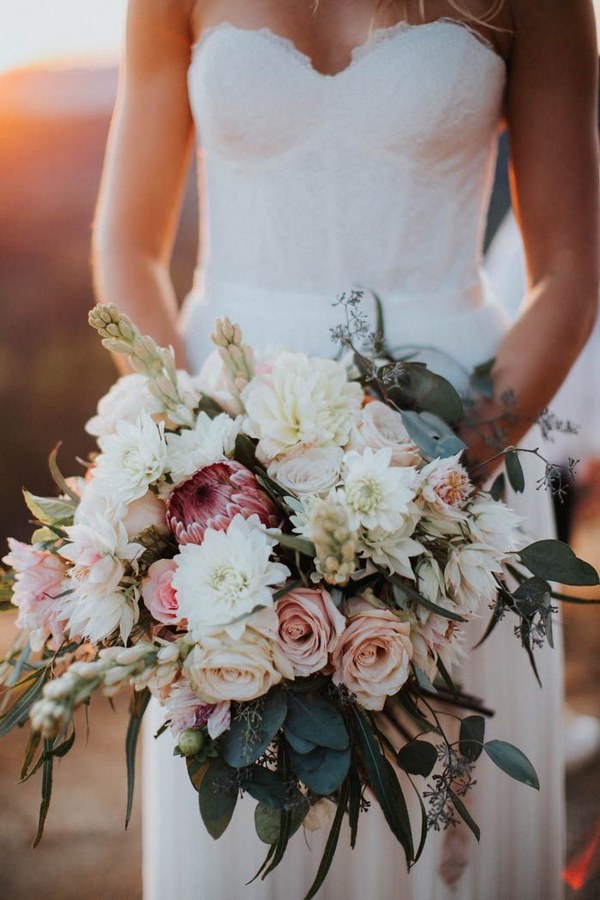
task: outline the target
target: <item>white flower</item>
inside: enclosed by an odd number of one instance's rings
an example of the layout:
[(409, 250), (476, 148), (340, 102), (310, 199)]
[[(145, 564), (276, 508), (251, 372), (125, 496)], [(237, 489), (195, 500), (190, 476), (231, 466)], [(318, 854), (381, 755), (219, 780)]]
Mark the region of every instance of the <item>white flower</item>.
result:
[(115, 433), (99, 439), (99, 444), (102, 452), (97, 459), (94, 478), (99, 492), (122, 502), (128, 502), (143, 496), (151, 484), (159, 480), (164, 473), (167, 459), (167, 448), (165, 440), (163, 423), (156, 424), (147, 412), (142, 412), (135, 424), (121, 421), (117, 423)]
[(339, 480), (343, 452), (337, 447), (298, 449), (272, 462), (268, 469), (269, 476), (276, 480), (283, 488), (296, 495), (313, 494), (322, 494), (329, 491)]
[(238, 399), (232, 392), (229, 377), (218, 348), (208, 355), (194, 381), (202, 392), (212, 398), (228, 413), (232, 416), (236, 416), (242, 412), (242, 407)]
[(523, 542), (524, 536), (519, 527), (524, 520), (505, 504), (501, 501), (496, 501), (483, 494), (479, 494), (469, 508), (470, 521), (469, 526), (475, 540), (488, 545), (503, 554), (507, 554), (517, 549)]
[(428, 506), (428, 512), (451, 518), (461, 518), (463, 508), (473, 489), (468, 473), (460, 461), (460, 453), (452, 457), (434, 459), (421, 470), (421, 496)]
[(456, 623), (436, 614), (429, 614), (426, 621), (422, 622), (415, 618), (411, 618), (411, 628), (410, 637), (414, 652), (413, 659), (414, 664), (424, 672), (432, 681), (435, 677), (437, 666), (437, 661), (440, 657), (447, 670), (450, 674), (463, 653), (460, 641), (462, 634)]
[(418, 448), (411, 439), (403, 423), (401, 414), (380, 401), (371, 401), (361, 410), (356, 423), (352, 429), (347, 449), (354, 450), (360, 450), (369, 447), (375, 450), (387, 448), (392, 450), (391, 464), (397, 466), (419, 466), (422, 461)]
[(64, 609), (68, 630), (73, 637), (82, 637), (94, 643), (98, 643), (109, 637), (118, 627), (122, 643), (126, 643), (132, 629), (139, 617), (138, 594), (137, 590), (103, 589), (101, 585), (92, 585), (74, 585), (75, 590), (64, 598)]
[(134, 423), (143, 410), (151, 415), (160, 414), (163, 409), (161, 402), (149, 391), (147, 379), (142, 374), (132, 373), (119, 378), (106, 394), (99, 401), (97, 407), (97, 414), (88, 421), (85, 428), (88, 433), (97, 437), (102, 437), (115, 433), (119, 421)]
[(272, 459), (287, 452), (299, 444), (322, 447), (344, 445), (361, 404), (363, 393), (359, 385), (348, 381), (344, 368), (335, 361), (308, 357), (300, 353), (284, 353), (276, 359), (270, 372), (256, 375), (241, 393), (248, 417), (246, 429), (250, 435), (259, 439), (258, 451), (261, 459)]
[(409, 514), (401, 526), (394, 531), (388, 532), (378, 527), (362, 533), (360, 540), (361, 556), (372, 561), (375, 565), (387, 568), (391, 572), (413, 580), (415, 576), (411, 564), (411, 558), (424, 554), (424, 547), (412, 537), (415, 525), (414, 519)]
[[(431, 556), (425, 555), (416, 563), (417, 590), (427, 600), (439, 606), (450, 606), (446, 594), (446, 588), (443, 571), (437, 561)], [(425, 621), (430, 615), (429, 611), (423, 606), (418, 606), (416, 615), (421, 621)]]
[(271, 550), (278, 540), (267, 532), (256, 515), (245, 518), (239, 514), (232, 519), (227, 531), (206, 530), (202, 545), (190, 544), (183, 545), (175, 559), (178, 567), (173, 577), (173, 587), (177, 593), (180, 614), (188, 620), (189, 630), (213, 628), (230, 625), (231, 634), (240, 634), (244, 628), (243, 618), (259, 607), (273, 606), (272, 586), (282, 584), (290, 574), (288, 567), (271, 560)]
[(235, 441), (241, 427), (241, 419), (231, 419), (227, 414), (221, 414), (212, 419), (204, 412), (199, 413), (194, 429), (185, 429), (179, 433), (170, 433), (166, 436), (167, 452), (166, 470), (170, 472), (175, 486), (184, 481), (201, 468), (231, 455), (234, 449)]
[(487, 545), (479, 543), (457, 545), (451, 551), (444, 571), (445, 581), (452, 597), (465, 612), (472, 614), (482, 605), (489, 605), (494, 600), (497, 590), (497, 585), (494, 575), (502, 573), (502, 567), (496, 554), (492, 553)]
[(80, 585), (87, 593), (109, 593), (117, 589), (125, 570), (124, 562), (132, 562), (144, 552), (143, 545), (129, 541), (126, 529), (121, 522), (113, 523), (99, 516), (90, 517), (87, 521), (64, 528), (68, 542), (60, 548), (59, 554), (73, 564), (68, 571), (69, 578)]
[(367, 529), (379, 528), (387, 532), (392, 532), (401, 527), (405, 518), (409, 514), (415, 493), (417, 480), (417, 470), (411, 467), (391, 467), (392, 452), (390, 448), (377, 451), (367, 448), (362, 453), (352, 452), (346, 455), (344, 462), (344, 475), (343, 486), (338, 490), (338, 495), (350, 512), (351, 521), (355, 527), (362, 526)]

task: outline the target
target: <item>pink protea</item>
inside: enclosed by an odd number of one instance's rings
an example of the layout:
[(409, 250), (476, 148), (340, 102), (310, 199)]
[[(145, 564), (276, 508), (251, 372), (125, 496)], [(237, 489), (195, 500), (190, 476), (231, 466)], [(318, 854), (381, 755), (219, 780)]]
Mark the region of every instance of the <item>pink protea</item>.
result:
[(265, 491), (261, 489), (254, 475), (246, 468), (235, 461), (223, 460), (202, 468), (173, 492), (167, 507), (167, 521), (179, 544), (202, 543), (206, 529), (226, 530), (235, 515), (241, 514), (245, 519), (256, 514), (266, 527), (276, 527), (280, 518), (276, 507)]

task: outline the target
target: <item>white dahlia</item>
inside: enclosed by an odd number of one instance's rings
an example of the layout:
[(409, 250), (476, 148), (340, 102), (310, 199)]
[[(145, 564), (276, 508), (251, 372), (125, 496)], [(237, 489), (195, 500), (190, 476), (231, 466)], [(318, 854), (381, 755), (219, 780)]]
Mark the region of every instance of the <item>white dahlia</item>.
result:
[(235, 441), (241, 425), (241, 419), (233, 419), (225, 414), (221, 414), (212, 419), (204, 412), (199, 413), (194, 429), (185, 429), (179, 433), (170, 433), (166, 436), (167, 448), (166, 470), (170, 472), (175, 486), (184, 481), (201, 468), (231, 455), (234, 449)]
[(117, 423), (115, 433), (99, 439), (99, 445), (102, 451), (97, 459), (94, 478), (99, 493), (107, 495), (118, 501), (127, 502), (143, 496), (150, 485), (161, 478), (165, 470), (167, 459), (167, 447), (164, 434), (164, 424), (154, 422), (148, 413), (142, 412), (134, 424), (122, 421)]
[(417, 470), (412, 467), (402, 467), (392, 466), (392, 450), (388, 448), (375, 451), (367, 447), (362, 453), (352, 452), (345, 456), (343, 484), (337, 494), (349, 511), (352, 524), (369, 530), (379, 528), (386, 532), (392, 532), (400, 528), (410, 513), (417, 486)]
[(239, 513), (232, 520), (226, 531), (206, 530), (202, 544), (186, 544), (180, 547), (180, 552), (175, 558), (177, 569), (173, 577), (173, 587), (177, 594), (180, 616), (188, 620), (189, 631), (199, 629), (203, 631), (217, 627), (230, 626), (231, 634), (240, 634), (244, 628), (243, 619), (259, 607), (273, 606), (272, 586), (281, 585), (290, 574), (288, 567), (271, 560), (271, 550), (278, 540), (262, 526), (257, 514), (246, 519)]
[(255, 376), (242, 392), (242, 399), (247, 412), (246, 431), (259, 440), (258, 450), (261, 460), (271, 460), (301, 444), (320, 447), (343, 446), (347, 441), (351, 427), (360, 409), (363, 393), (360, 385), (348, 381), (346, 372), (340, 364), (334, 361), (308, 357), (301, 353), (283, 353), (276, 358), (270, 371)]

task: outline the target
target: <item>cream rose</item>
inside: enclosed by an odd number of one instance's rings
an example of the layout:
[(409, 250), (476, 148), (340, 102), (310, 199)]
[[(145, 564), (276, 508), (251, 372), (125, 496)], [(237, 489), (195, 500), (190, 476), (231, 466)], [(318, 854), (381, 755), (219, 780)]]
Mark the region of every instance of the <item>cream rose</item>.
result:
[(241, 637), (233, 639), (227, 631), (214, 632), (201, 638), (186, 658), (184, 665), (184, 672), (198, 696), (204, 703), (220, 703), (227, 700), (242, 702), (256, 699), (262, 696), (283, 678), (294, 679), (293, 669), (275, 642), (268, 637), (264, 631), (260, 632), (247, 625)]
[(365, 709), (382, 710), (387, 696), (395, 694), (407, 680), (410, 671), (409, 665), (413, 655), (409, 623), (400, 621), (391, 610), (375, 608), (361, 597), (350, 602), (348, 626), (339, 641), (333, 656), (335, 670), (333, 678), (335, 683), (345, 685)]
[(385, 449), (392, 449), (391, 466), (417, 466), (421, 463), (421, 459), (418, 448), (411, 440), (399, 413), (380, 401), (371, 401), (364, 406), (356, 423), (352, 429), (347, 449), (358, 450), (368, 447), (374, 450)]
[(277, 603), (276, 610), (279, 620), (279, 646), (293, 667), (296, 676), (304, 677), (322, 670), (328, 663), (330, 654), (334, 651), (340, 635), (344, 630), (346, 622), (344, 617), (337, 609), (328, 592), (323, 589), (317, 590), (298, 588), (288, 593)]
[(177, 565), (173, 559), (163, 559), (155, 562), (149, 567), (147, 575), (142, 584), (142, 594), (145, 605), (151, 614), (157, 621), (167, 625), (179, 622), (181, 618), (176, 592), (173, 586), (173, 576), (177, 569)]
[(268, 469), (268, 474), (284, 488), (294, 495), (321, 494), (328, 492), (339, 481), (343, 452), (335, 446), (326, 448), (317, 448), (301, 449), (272, 462)]
[(134, 538), (145, 529), (152, 526), (167, 529), (166, 518), (166, 505), (149, 489), (145, 495), (127, 504), (126, 513), (122, 521), (130, 540)]

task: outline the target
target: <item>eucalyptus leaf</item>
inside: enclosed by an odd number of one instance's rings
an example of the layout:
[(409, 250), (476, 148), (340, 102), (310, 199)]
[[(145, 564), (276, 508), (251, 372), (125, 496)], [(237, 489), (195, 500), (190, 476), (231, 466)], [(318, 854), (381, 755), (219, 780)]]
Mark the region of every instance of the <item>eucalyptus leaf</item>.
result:
[(592, 565), (578, 558), (568, 545), (558, 540), (547, 539), (533, 543), (521, 550), (518, 554), (522, 563), (535, 575), (549, 581), (556, 581), (563, 584), (585, 586), (594, 586), (600, 583), (598, 573)]
[(203, 822), (212, 838), (217, 839), (224, 833), (230, 822), (237, 802), (239, 790), (236, 780), (236, 771), (219, 758), (214, 758), (209, 764), (208, 768), (201, 781), (199, 789), (199, 807)]
[(493, 389), (492, 372), (495, 361), (495, 357), (482, 363), (475, 367), (470, 377), (470, 384), (471, 388), (476, 394), (480, 394), (488, 398), (493, 397)]
[(425, 777), (429, 776), (435, 765), (437, 760), (437, 752), (435, 747), (427, 741), (419, 740), (412, 740), (399, 750), (397, 754), (398, 765), (405, 771), (410, 774), (419, 775)]
[(317, 744), (311, 741), (304, 740), (303, 738), (300, 738), (288, 729), (285, 732), (285, 736), (290, 745), (297, 753), (308, 754), (317, 748)]
[(345, 778), (349, 769), (351, 758), (351, 753), (349, 748), (339, 751), (332, 750), (327, 748), (320, 748), (308, 754), (299, 754), (290, 747), (288, 751), (290, 765), (294, 773), (304, 785), (317, 794), (327, 796), (333, 793), (339, 786)]
[(492, 740), (484, 744), (483, 748), (490, 759), (502, 770), (514, 779), (539, 790), (539, 780), (536, 772), (532, 764), (522, 751), (510, 743), (498, 740)]
[(349, 744), (349, 735), (343, 717), (336, 707), (320, 695), (316, 693), (299, 694), (290, 692), (288, 699), (288, 713), (286, 721), (286, 731), (290, 731), (300, 738), (334, 750), (345, 750)]
[(430, 413), (420, 413), (402, 410), (401, 413), (404, 424), (411, 438), (428, 458), (446, 458), (457, 454), (465, 450), (466, 446), (443, 420)]
[(290, 801), (290, 786), (284, 779), (282, 773), (272, 770), (260, 765), (255, 764), (242, 771), (240, 784), (243, 790), (259, 801), (271, 807), (281, 809)]
[[(258, 802), (254, 812), (255, 826), (257, 835), (262, 842), (268, 844), (274, 844), (279, 840), (281, 831), (281, 811), (262, 802)], [(298, 830), (309, 810), (310, 806), (307, 800), (295, 806), (291, 811), (291, 831), (290, 836)]]
[(393, 385), (387, 388), (388, 395), (400, 409), (412, 409), (431, 413), (448, 423), (455, 425), (460, 422), (464, 414), (461, 398), (452, 384), (444, 378), (428, 369), (424, 363), (415, 361), (404, 361), (401, 366), (396, 365), (390, 368), (396, 374)]
[(220, 744), (222, 754), (228, 764), (236, 768), (247, 766), (263, 755), (282, 726), (287, 712), (287, 703), (285, 693), (278, 688), (274, 688), (266, 696), (257, 715), (250, 718), (243, 715), (243, 707), (237, 709), (232, 719), (231, 726), (221, 739)]
[(474, 762), (478, 759), (482, 752), (485, 732), (485, 717), (478, 715), (470, 715), (465, 717), (461, 720), (459, 736), (459, 751), (463, 758), (469, 762)]
[(490, 488), (490, 494), (495, 501), (499, 501), (504, 500), (506, 489), (506, 480), (504, 472), (500, 472), (494, 480)]
[(509, 482), (513, 490), (518, 493), (522, 493), (525, 488), (525, 480), (523, 470), (517, 451), (509, 450), (505, 457), (505, 464)]

